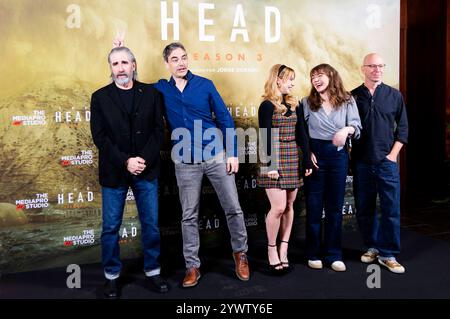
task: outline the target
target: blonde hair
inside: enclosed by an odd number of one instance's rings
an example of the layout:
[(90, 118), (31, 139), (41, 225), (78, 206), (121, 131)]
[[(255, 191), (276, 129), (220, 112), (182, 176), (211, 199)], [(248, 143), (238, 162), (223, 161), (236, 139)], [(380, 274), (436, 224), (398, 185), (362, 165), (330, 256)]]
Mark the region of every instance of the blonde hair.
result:
[(294, 79), (295, 77), (295, 73), (293, 69), (287, 66), (279, 64), (275, 64), (277, 65), (272, 66), (269, 72), (269, 76), (264, 86), (264, 95), (262, 95), (263, 101), (267, 100), (271, 102), (274, 106), (274, 112), (284, 114), (287, 110), (287, 106), (291, 111), (295, 113), (295, 109), (298, 105), (298, 101), (295, 97), (290, 94), (284, 96), (284, 103), (288, 106), (283, 105), (283, 95), (280, 91), (277, 84), (277, 79), (284, 80), (291, 78)]

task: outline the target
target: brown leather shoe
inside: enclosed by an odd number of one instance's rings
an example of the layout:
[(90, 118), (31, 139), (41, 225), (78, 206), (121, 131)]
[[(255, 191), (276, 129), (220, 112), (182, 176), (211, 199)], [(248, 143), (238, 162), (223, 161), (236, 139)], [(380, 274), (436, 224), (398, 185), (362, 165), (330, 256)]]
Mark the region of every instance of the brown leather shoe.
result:
[(248, 281), (250, 276), (250, 272), (247, 257), (245, 252), (236, 252), (238, 253), (233, 253), (233, 257), (235, 262), (236, 267), (235, 268), (235, 272), (238, 278), (243, 281)]
[(200, 273), (199, 268), (193, 267), (186, 269), (186, 273), (183, 282), (183, 287), (192, 287), (197, 285), (198, 284), (198, 280), (201, 278), (201, 274)]

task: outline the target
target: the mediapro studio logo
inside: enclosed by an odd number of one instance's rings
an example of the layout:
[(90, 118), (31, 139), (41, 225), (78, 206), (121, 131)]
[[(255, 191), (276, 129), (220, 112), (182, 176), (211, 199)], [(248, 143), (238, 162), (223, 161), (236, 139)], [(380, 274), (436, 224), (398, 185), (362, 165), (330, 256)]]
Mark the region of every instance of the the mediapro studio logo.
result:
[(33, 126), (46, 125), (46, 118), (45, 111), (43, 110), (34, 110), (32, 114), (30, 115), (18, 115), (12, 116), (11, 121), (12, 125), (15, 126)]
[(69, 246), (80, 246), (91, 245), (95, 243), (95, 234), (94, 229), (90, 229), (88, 230), (83, 230), (82, 234), (76, 235), (66, 236), (63, 238), (64, 244), (64, 246), (68, 247)]
[(37, 193), (35, 198), (19, 199), (15, 201), (16, 205), (16, 210), (34, 209), (39, 208), (46, 208), (49, 206), (48, 201), (48, 193), (39, 193), (38, 195)]
[(65, 167), (70, 166), (77, 166), (92, 165), (93, 163), (93, 154), (92, 150), (81, 150), (79, 154), (73, 155), (62, 156), (61, 159), (61, 166)]

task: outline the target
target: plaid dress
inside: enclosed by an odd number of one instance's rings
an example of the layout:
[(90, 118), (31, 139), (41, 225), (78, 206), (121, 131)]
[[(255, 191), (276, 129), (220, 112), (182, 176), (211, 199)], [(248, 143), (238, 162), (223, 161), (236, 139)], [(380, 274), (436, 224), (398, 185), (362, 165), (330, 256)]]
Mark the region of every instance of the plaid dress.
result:
[(278, 172), (280, 176), (277, 180), (272, 179), (267, 176), (267, 173), (262, 173), (260, 172), (257, 178), (257, 184), (259, 187), (268, 188), (295, 189), (301, 186), (300, 181), (301, 177), (299, 171), (299, 147), (298, 147), (295, 139), (296, 135), (295, 129), (297, 120), (296, 112), (294, 112), (288, 117), (278, 113), (274, 113), (272, 117), (272, 128), (279, 128), (279, 135), (276, 141), (271, 140), (274, 144), (274, 148), (278, 151)]

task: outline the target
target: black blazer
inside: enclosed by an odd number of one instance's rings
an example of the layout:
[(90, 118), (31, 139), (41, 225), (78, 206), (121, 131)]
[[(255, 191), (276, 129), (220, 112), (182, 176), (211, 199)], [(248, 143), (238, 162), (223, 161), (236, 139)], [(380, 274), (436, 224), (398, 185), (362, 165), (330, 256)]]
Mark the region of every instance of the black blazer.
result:
[(151, 85), (134, 81), (135, 94), (133, 111), (130, 115), (121, 100), (115, 83), (106, 86), (93, 93), (91, 99), (91, 119), (90, 124), (93, 140), (99, 151), (99, 181), (102, 186), (109, 187), (128, 186), (133, 177), (127, 169), (126, 162), (130, 157), (139, 156), (146, 160), (146, 169), (138, 176), (147, 180), (151, 180), (158, 177), (160, 166), (160, 147), (162, 142), (164, 129), (162, 115), (162, 99), (159, 92)]

